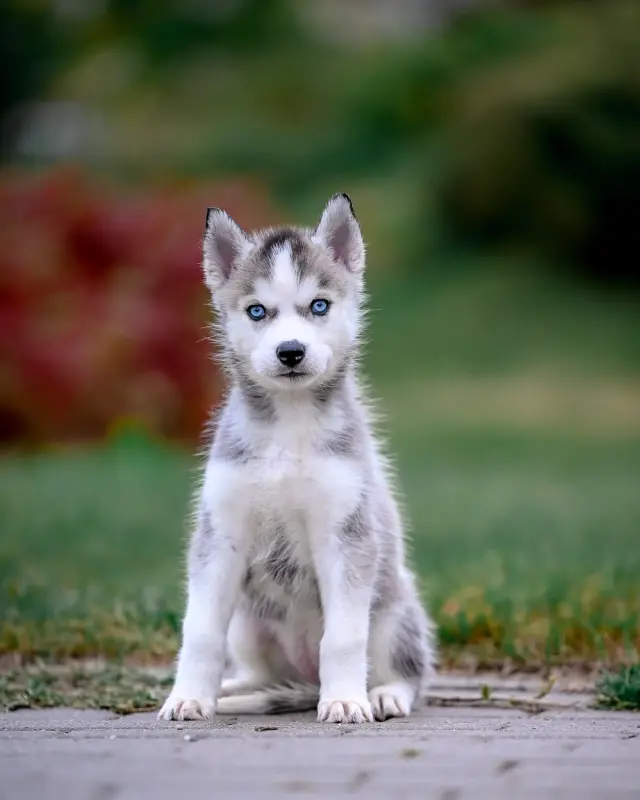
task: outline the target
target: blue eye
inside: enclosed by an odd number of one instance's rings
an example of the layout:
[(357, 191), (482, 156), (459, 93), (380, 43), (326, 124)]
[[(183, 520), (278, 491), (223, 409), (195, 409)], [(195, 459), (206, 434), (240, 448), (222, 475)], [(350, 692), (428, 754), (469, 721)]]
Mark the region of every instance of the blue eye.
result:
[(312, 302), (310, 307), (313, 314), (316, 315), (321, 316), (326, 314), (329, 308), (329, 302), (324, 299), (317, 299)]
[(265, 307), (259, 304), (248, 306), (247, 313), (253, 321), (257, 321), (262, 319), (266, 316), (266, 311)]

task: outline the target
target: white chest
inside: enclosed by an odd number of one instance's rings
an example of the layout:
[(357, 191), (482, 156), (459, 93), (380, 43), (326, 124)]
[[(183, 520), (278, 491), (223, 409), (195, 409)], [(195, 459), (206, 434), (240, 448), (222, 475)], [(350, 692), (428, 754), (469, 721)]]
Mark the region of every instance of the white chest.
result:
[(263, 454), (248, 464), (243, 478), (247, 499), (257, 512), (270, 516), (274, 515), (283, 520), (292, 516), (327, 520), (346, 516), (355, 508), (362, 490), (362, 475), (358, 465), (343, 459), (319, 454), (311, 448), (301, 447), (288, 447), (273, 442)]
[(363, 491), (363, 471), (360, 465), (352, 460), (318, 453), (312, 437), (297, 429), (255, 445), (250, 458), (245, 463), (233, 463), (211, 459), (207, 467), (204, 486), (204, 498), (215, 518), (250, 518), (262, 528), (280, 524), (288, 528), (337, 525), (356, 509)]

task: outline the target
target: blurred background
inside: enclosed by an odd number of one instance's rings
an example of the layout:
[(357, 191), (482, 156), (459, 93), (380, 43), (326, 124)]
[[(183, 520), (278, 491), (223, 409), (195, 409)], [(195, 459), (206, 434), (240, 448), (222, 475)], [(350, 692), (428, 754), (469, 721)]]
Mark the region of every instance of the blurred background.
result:
[(370, 327), (365, 366), (383, 410), (411, 525), (414, 559), (440, 630), (444, 665), (463, 667), (620, 663), (637, 660), (640, 646), (640, 278), (637, 237), (640, 220), (640, 6), (632, 0), (153, 0), (4, 0), (0, 13), (0, 434), (0, 665), (90, 657), (154, 661), (173, 656), (182, 608), (182, 552), (203, 424), (223, 389), (207, 342), (209, 313), (198, 260), (206, 205), (224, 206), (246, 229), (281, 222), (314, 225), (329, 194), (346, 190), (352, 197), (369, 249)]

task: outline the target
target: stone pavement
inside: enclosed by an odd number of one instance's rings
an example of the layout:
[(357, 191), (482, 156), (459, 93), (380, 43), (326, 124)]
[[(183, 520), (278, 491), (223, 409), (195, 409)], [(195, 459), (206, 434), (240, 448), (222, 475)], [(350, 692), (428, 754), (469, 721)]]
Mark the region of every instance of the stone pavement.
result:
[(640, 800), (640, 714), (586, 710), (588, 695), (553, 691), (536, 700), (531, 686), (502, 682), (481, 693), (480, 687), (453, 680), (433, 691), (433, 705), (417, 710), (410, 718), (362, 726), (333, 726), (316, 724), (311, 714), (276, 717), (220, 717), (213, 723), (159, 723), (151, 713), (120, 717), (108, 712), (61, 709), (0, 714), (0, 800), (131, 800), (141, 798), (262, 798), (388, 798), (525, 800), (535, 798)]

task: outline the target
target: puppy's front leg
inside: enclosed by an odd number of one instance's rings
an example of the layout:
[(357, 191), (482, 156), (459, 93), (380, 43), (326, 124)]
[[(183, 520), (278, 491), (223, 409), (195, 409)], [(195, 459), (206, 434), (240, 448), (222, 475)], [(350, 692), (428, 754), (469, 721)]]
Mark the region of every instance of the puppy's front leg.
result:
[(159, 718), (168, 720), (213, 719), (225, 661), (227, 631), (246, 567), (246, 552), (240, 537), (232, 536), (231, 519), (223, 527), (220, 520), (213, 521), (210, 513), (202, 512), (192, 540), (189, 559), (188, 601), (183, 626), (183, 639), (179, 657), (174, 687), (159, 713)]
[(355, 544), (349, 540), (350, 520), (335, 529), (315, 538), (314, 561), (319, 583), (324, 619), (324, 631), (320, 646), (320, 699), (318, 707), (318, 720), (322, 722), (346, 722), (357, 723), (374, 720), (367, 694), (367, 650), (369, 634), (369, 620), (375, 562), (372, 542)]

